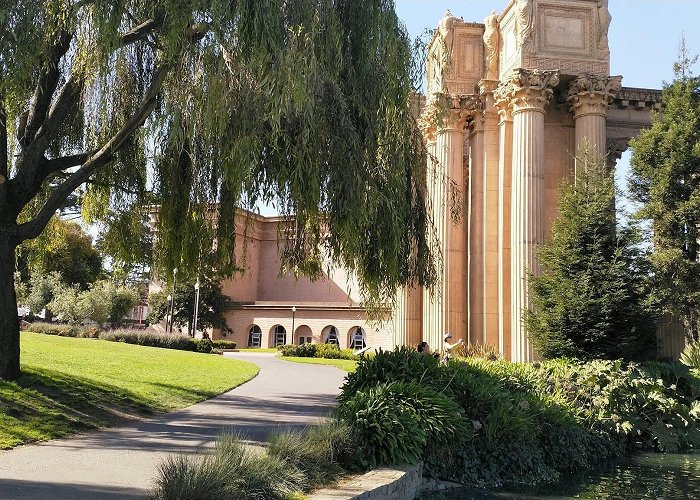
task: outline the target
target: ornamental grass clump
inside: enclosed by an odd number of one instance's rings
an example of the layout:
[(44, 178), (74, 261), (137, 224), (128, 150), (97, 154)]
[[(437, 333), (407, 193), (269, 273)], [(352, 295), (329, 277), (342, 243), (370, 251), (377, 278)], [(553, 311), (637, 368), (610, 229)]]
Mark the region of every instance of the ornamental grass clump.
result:
[(224, 434), (218, 438), (213, 453), (201, 456), (183, 455), (169, 457), (160, 465), (157, 479), (151, 497), (157, 500), (178, 500), (187, 499), (210, 500), (231, 500), (238, 499), (265, 500), (288, 499), (336, 481), (345, 473), (344, 463), (355, 453), (349, 427), (342, 422), (330, 421), (299, 431), (285, 431), (271, 435), (268, 449), (262, 453), (249, 447), (238, 435)]

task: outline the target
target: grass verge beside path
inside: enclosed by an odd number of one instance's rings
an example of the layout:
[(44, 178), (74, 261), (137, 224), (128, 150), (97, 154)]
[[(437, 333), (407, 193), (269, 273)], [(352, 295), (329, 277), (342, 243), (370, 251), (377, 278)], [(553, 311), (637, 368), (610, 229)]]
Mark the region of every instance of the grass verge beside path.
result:
[(97, 340), (57, 337), (23, 332), (21, 336), (21, 356), (23, 376), (15, 382), (0, 381), (0, 449), (7, 449), (26, 442), (51, 439), (82, 431), (121, 424), (128, 420), (185, 407), (220, 394), (253, 378), (260, 371), (254, 364), (213, 355), (140, 346)]
[(352, 360), (319, 358), (299, 357), (282, 356), (278, 359), (299, 363), (312, 364), (329, 365), (334, 366), (344, 371), (352, 373), (356, 370), (357, 365), (357, 361)]

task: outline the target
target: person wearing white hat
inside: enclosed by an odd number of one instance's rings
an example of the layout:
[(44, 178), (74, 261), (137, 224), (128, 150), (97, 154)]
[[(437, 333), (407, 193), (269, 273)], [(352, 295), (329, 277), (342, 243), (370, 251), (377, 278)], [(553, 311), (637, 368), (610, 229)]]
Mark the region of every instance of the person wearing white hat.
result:
[(452, 340), (452, 336), (449, 332), (445, 334), (443, 341), (443, 348), (444, 354), (443, 359), (446, 363), (449, 360), (451, 351), (455, 348), (463, 344), (463, 340), (459, 339), (456, 343), (453, 344), (447, 341)]

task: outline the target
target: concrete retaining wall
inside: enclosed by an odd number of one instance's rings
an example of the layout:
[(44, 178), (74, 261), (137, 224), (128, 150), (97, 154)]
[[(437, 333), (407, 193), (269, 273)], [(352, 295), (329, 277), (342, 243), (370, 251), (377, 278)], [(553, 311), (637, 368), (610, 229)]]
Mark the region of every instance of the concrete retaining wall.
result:
[(422, 464), (398, 468), (382, 468), (371, 471), (366, 474), (351, 479), (340, 484), (333, 488), (323, 489), (309, 496), (311, 500), (348, 500), (352, 499), (363, 500), (412, 500), (421, 489)]

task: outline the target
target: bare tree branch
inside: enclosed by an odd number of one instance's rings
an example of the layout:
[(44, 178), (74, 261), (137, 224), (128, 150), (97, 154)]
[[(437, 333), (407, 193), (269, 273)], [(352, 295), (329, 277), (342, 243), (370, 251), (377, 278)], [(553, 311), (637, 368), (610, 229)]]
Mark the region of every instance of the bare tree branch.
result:
[(107, 143), (90, 157), (81, 167), (62, 183), (55, 188), (37, 215), (32, 220), (17, 226), (16, 239), (18, 244), (25, 240), (37, 237), (45, 227), (55, 212), (73, 191), (88, 180), (93, 174), (112, 160), (114, 154), (123, 146), (134, 131), (143, 125), (156, 106), (157, 95), (161, 88), (170, 69), (170, 64), (162, 64), (156, 71), (153, 79), (136, 112)]
[(165, 10), (159, 9), (155, 14), (153, 18), (144, 22), (122, 35), (122, 45), (128, 45), (140, 40), (146, 39), (148, 35), (158, 28), (162, 26), (165, 16)]
[(62, 58), (69, 49), (72, 36), (72, 34), (65, 31), (61, 31), (56, 44), (49, 49), (47, 55), (44, 67), (42, 68), (34, 94), (31, 100), (26, 125), (17, 138), (22, 146), (28, 146), (33, 140), (37, 132), (43, 123), (48, 111), (60, 77), (60, 70), (59, 66)]
[(84, 164), (90, 157), (93, 152), (81, 153), (47, 160), (42, 169), (45, 174), (49, 174)]

